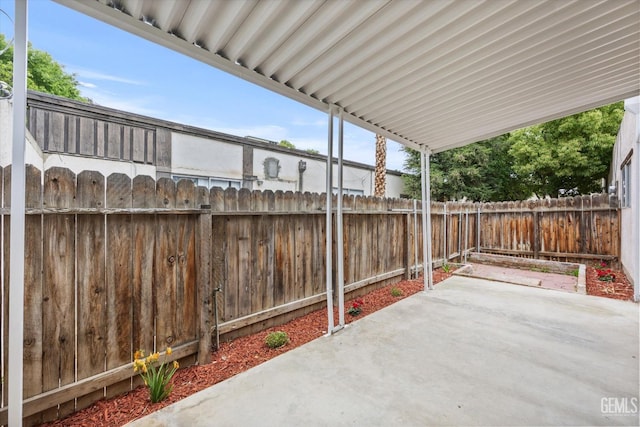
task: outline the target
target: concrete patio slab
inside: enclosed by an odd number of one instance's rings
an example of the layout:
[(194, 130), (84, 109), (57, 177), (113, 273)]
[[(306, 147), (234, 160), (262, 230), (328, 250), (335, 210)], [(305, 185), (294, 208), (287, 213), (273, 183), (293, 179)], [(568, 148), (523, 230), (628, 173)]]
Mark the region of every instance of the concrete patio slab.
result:
[(134, 422), (131, 426), (288, 426), (301, 425), (324, 426), (351, 425), (383, 426), (466, 425), (638, 425), (639, 361), (638, 304), (571, 293), (557, 292), (463, 277), (452, 277), (429, 292), (417, 294), (361, 319), (334, 336), (321, 338)]

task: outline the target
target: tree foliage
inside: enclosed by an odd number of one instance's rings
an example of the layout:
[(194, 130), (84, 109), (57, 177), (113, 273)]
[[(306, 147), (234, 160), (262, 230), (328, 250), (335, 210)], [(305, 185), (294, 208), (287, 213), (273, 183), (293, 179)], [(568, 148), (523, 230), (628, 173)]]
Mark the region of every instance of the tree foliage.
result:
[(620, 102), (561, 119), (519, 130), (512, 133), (509, 140), (512, 145), (509, 151), (514, 159), (514, 169), (532, 192), (540, 196), (548, 195), (553, 196), (564, 193), (569, 194), (587, 194), (601, 191), (601, 180), (608, 178), (612, 151), (618, 130), (624, 113), (623, 103)]
[(282, 140), (277, 144), (280, 146), (292, 149), (294, 149), (296, 148), (294, 144), (291, 142), (287, 140)]
[[(27, 88), (33, 90), (44, 92), (76, 100), (86, 101), (88, 100), (82, 97), (78, 88), (78, 83), (74, 75), (66, 72), (63, 66), (54, 60), (48, 53), (34, 48), (29, 44), (27, 59), (28, 66), (27, 75)], [(13, 48), (11, 45), (0, 57), (0, 80), (12, 85), (13, 77)], [(7, 41), (4, 35), (0, 34), (0, 51), (7, 46)]]
[[(620, 102), (550, 122), (522, 129), (494, 138), (436, 154), (431, 156), (431, 182), (432, 198), (439, 201), (467, 199), (473, 201), (505, 201), (525, 199), (535, 194), (542, 197), (548, 195), (555, 197), (562, 194), (585, 194), (600, 191), (601, 179), (608, 176), (612, 150), (623, 114), (623, 104)], [(411, 197), (420, 198), (420, 157), (417, 151), (406, 149), (405, 169), (411, 173), (404, 175), (406, 190)]]
[[(509, 152), (508, 134), (498, 137), (432, 155), (430, 164), (431, 170), (431, 191), (433, 200), (444, 201), (465, 199), (475, 201), (492, 201), (521, 199), (527, 196), (526, 189), (521, 185), (511, 166), (511, 159)], [(405, 168), (413, 173), (404, 175), (407, 192), (413, 197), (421, 198), (420, 179), (420, 153), (410, 149), (404, 149), (408, 153), (405, 163)]]

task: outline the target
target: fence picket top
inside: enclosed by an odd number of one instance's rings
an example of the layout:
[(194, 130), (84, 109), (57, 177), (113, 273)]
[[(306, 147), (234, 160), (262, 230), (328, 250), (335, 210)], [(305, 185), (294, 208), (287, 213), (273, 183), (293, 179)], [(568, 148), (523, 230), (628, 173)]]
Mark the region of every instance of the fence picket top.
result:
[(295, 192), (294, 195), (296, 201), (296, 205), (295, 207), (296, 211), (305, 211), (306, 207), (306, 202), (304, 194), (300, 192)]
[(230, 187), (224, 190), (224, 211), (233, 212), (238, 211), (238, 191), (234, 188)]
[(92, 171), (82, 171), (77, 177), (77, 206), (84, 208), (102, 208), (105, 204), (105, 181), (104, 177), (100, 172)]
[(156, 182), (151, 176), (143, 175), (139, 175), (134, 177), (132, 185), (132, 203), (134, 208), (155, 208), (156, 204), (155, 202), (156, 198)]
[(128, 208), (132, 206), (132, 202), (131, 179), (125, 174), (115, 173), (107, 176), (106, 207), (109, 208)]
[(276, 211), (282, 211), (286, 210), (284, 198), (284, 192), (281, 190), (276, 190), (274, 193), (275, 202), (274, 209)]
[(164, 177), (159, 179), (156, 183), (156, 207), (161, 208), (176, 208), (176, 185), (174, 181), (169, 178)]
[(295, 211), (296, 209), (296, 202), (294, 193), (291, 191), (286, 191), (284, 194), (284, 209), (287, 211)]
[(237, 192), (238, 202), (238, 210), (246, 212), (251, 210), (251, 191), (246, 188), (242, 188)]
[(357, 195), (354, 200), (354, 210), (362, 210), (366, 208), (366, 206), (364, 206), (364, 196), (361, 195)]
[(190, 209), (194, 209), (200, 206), (196, 206), (196, 188), (195, 183), (191, 180), (183, 179), (177, 182), (176, 189), (176, 198), (175, 196), (176, 204), (175, 208)]
[[(26, 173), (25, 204), (25, 208), (40, 208), (42, 205), (42, 195), (41, 172), (36, 166), (30, 165), (26, 165)], [(0, 176), (1, 178), (1, 171)]]
[(210, 192), (208, 188), (203, 186), (197, 186), (195, 189), (195, 204), (196, 208), (204, 209), (204, 207), (210, 206)]
[(250, 200), (251, 206), (250, 210), (253, 212), (262, 212), (266, 211), (266, 200), (265, 195), (262, 191), (258, 190), (251, 191)]
[(307, 211), (311, 211), (314, 210), (314, 194), (309, 192), (304, 192), (303, 197), (303, 210)]
[(275, 194), (272, 190), (267, 190), (263, 192), (264, 196), (266, 199), (266, 207), (268, 211), (275, 211), (276, 203)]
[(75, 207), (76, 199), (76, 176), (72, 171), (66, 168), (53, 167), (45, 171), (44, 181), (43, 206), (47, 207), (66, 208), (70, 208)]
[(209, 195), (209, 199), (211, 206), (212, 211), (220, 212), (224, 211), (225, 205), (225, 197), (224, 190), (219, 187), (214, 187), (210, 189)]

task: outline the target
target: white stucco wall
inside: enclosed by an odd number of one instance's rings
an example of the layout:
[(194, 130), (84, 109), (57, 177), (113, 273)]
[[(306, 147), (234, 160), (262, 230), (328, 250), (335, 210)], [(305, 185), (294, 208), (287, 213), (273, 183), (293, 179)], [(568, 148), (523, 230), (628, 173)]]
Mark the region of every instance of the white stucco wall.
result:
[[(264, 149), (254, 148), (253, 153), (253, 173), (258, 180), (254, 185), (254, 189), (267, 190), (299, 191), (299, 176), (298, 165), (300, 161), (306, 162), (306, 170), (302, 173), (303, 179), (302, 192), (323, 193), (326, 189), (326, 161), (317, 159), (306, 158), (295, 153), (290, 154), (281, 152), (277, 152)], [(345, 166), (343, 170), (343, 189), (362, 191), (367, 196), (373, 194), (374, 171), (369, 169), (350, 166)], [(386, 193), (388, 197), (399, 197), (405, 187), (401, 177), (387, 174), (387, 189)], [(268, 157), (278, 159), (280, 168), (278, 178), (274, 179), (268, 178), (265, 172), (265, 161)], [(333, 171), (335, 184), (337, 178), (338, 168), (334, 164)]]
[[(13, 130), (12, 117), (13, 113), (12, 104), (9, 100), (0, 100), (0, 166), (4, 167), (12, 163), (12, 151), (13, 139), (12, 141)], [(25, 151), (25, 163), (36, 166), (38, 169), (43, 170), (43, 157), (42, 153), (34, 139), (27, 130), (27, 137)]]
[(404, 181), (402, 176), (387, 174), (386, 179), (386, 197), (395, 198), (399, 198), (404, 192)]
[(638, 234), (637, 225), (637, 219), (640, 214), (640, 204), (638, 188), (640, 184), (640, 147), (638, 143), (640, 136), (640, 96), (625, 101), (625, 113), (619, 130), (614, 148), (611, 169), (612, 186), (617, 183), (617, 196), (621, 197), (621, 183), (622, 179), (621, 166), (631, 152), (630, 163), (631, 172), (630, 193), (630, 207), (621, 207), (621, 250), (620, 260), (627, 275), (637, 289), (640, 283), (636, 283), (640, 266), (640, 243), (637, 239)]
[(242, 170), (243, 151), (240, 145), (226, 143), (210, 139), (180, 133), (172, 131), (171, 156), (171, 172), (175, 174), (198, 176), (229, 178), (243, 180)]

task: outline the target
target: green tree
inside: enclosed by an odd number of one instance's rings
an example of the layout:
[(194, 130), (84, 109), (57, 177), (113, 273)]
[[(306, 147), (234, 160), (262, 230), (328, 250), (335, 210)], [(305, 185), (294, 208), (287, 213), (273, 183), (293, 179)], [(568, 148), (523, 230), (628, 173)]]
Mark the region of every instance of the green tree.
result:
[(514, 170), (531, 192), (541, 196), (556, 196), (560, 193), (573, 194), (585, 194), (601, 191), (601, 180), (608, 178), (613, 146), (624, 112), (622, 102), (613, 104), (542, 124), (529, 127), (512, 132), (509, 141), (511, 145), (509, 152), (514, 160)]
[[(512, 169), (512, 159), (509, 152), (508, 134), (498, 137), (432, 155), (430, 164), (431, 170), (431, 177), (430, 181), (433, 200), (443, 201), (467, 199), (473, 201), (492, 201), (515, 200), (526, 198), (529, 194)], [(419, 152), (409, 149), (404, 149), (408, 153), (405, 163), (405, 169), (412, 172), (404, 175), (406, 189), (410, 196), (417, 198), (421, 198), (420, 177), (420, 157)]]
[(296, 148), (294, 144), (287, 140), (282, 140), (277, 144), (280, 146), (288, 148), (294, 149)]
[[(34, 48), (29, 44), (27, 60), (28, 64), (27, 77), (27, 88), (33, 90), (44, 92), (76, 100), (87, 101), (87, 99), (82, 97), (78, 88), (78, 82), (73, 74), (65, 72), (64, 67), (53, 59), (48, 53)], [(13, 80), (13, 45), (0, 55), (0, 81), (3, 81), (11, 85)], [(4, 49), (7, 45), (6, 37), (0, 33), (0, 51)]]

